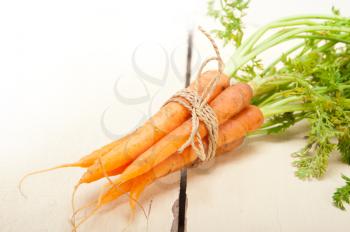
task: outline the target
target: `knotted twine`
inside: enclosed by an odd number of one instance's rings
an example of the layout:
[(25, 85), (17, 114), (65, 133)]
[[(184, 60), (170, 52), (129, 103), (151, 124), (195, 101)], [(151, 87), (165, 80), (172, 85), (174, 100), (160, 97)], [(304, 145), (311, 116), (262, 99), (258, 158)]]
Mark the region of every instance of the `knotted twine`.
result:
[[(203, 28), (199, 27), (198, 28), (206, 37), (210, 42), (217, 56), (207, 58), (201, 65), (194, 83), (193, 90), (185, 89), (178, 92), (166, 102), (176, 102), (187, 108), (191, 113), (192, 119), (192, 128), (188, 139), (177, 151), (181, 153), (190, 145), (198, 158), (202, 161), (207, 161), (215, 157), (218, 135), (218, 121), (215, 113), (208, 103), (209, 98), (216, 86), (223, 72), (224, 64), (220, 55), (218, 47), (210, 35)], [(199, 90), (199, 79), (203, 72), (203, 69), (212, 61), (217, 61), (218, 65), (218, 74), (204, 89), (200, 95)], [(208, 132), (208, 146), (206, 151), (201, 137), (199, 131), (200, 122), (203, 122)]]

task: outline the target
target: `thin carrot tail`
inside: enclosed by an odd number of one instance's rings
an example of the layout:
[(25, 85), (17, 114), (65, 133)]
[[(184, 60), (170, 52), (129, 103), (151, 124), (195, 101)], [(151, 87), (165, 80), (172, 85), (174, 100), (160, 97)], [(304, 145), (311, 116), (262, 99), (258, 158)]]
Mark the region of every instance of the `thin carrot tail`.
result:
[[(96, 214), (99, 209), (103, 206), (103, 202), (100, 200), (102, 195), (102, 190), (101, 190), (99, 199), (96, 201), (91, 202), (83, 206), (76, 210), (74, 210), (72, 217), (72, 231), (75, 232), (77, 231), (78, 227), (79, 227), (95, 214)], [(76, 214), (80, 211), (87, 208), (91, 207), (94, 203), (96, 203), (94, 208), (85, 216), (77, 223), (76, 224), (75, 218)], [(113, 186), (112, 188), (114, 188)]]
[(134, 191), (130, 192), (129, 203), (130, 209), (131, 213), (130, 211), (129, 223), (132, 223), (133, 222), (135, 217), (136, 207), (136, 203), (137, 201), (139, 205), (138, 198), (139, 200), (140, 194), (139, 192), (132, 192)]
[(84, 219), (80, 220), (77, 224), (74, 223), (72, 230), (74, 232), (76, 232), (78, 228), (79, 227), (91, 217), (95, 214), (96, 214), (97, 210), (101, 207), (97, 205), (96, 207), (91, 210), (89, 214), (82, 218)]
[[(74, 205), (75, 205), (73, 201), (72, 202), (73, 213), (71, 218), (72, 230), (74, 232), (76, 232), (79, 226), (80, 226), (87, 220), (96, 213), (99, 208), (101, 208), (102, 204), (100, 204), (96, 199), (95, 201), (91, 201), (91, 202), (84, 205), (77, 209), (76, 210)], [(77, 224), (76, 223), (76, 215), (81, 211), (85, 209), (87, 209), (93, 206), (94, 206), (95, 204), (95, 206), (90, 212), (87, 216), (83, 217), (81, 221)], [(78, 185), (75, 187), (79, 186), (79, 183)], [(75, 189), (76, 190), (78, 188), (75, 188)], [(74, 196), (74, 191), (73, 194)]]
[(143, 206), (138, 201), (142, 192), (143, 192), (148, 183), (144, 181), (140, 180), (140, 178), (138, 178), (138, 181), (136, 180), (130, 191), (129, 198), (129, 204), (131, 212), (130, 215), (129, 221), (132, 222), (134, 219), (136, 211), (136, 206), (139, 206), (142, 210), (145, 217), (148, 223), (148, 216)]
[(94, 205), (96, 206), (97, 205), (97, 201), (92, 201), (90, 202), (85, 204), (79, 208), (75, 210), (75, 213), (74, 211), (71, 218), (71, 222), (73, 221), (73, 217), (76, 217), (79, 212), (80, 214), (80, 212), (93, 206)]
[(18, 189), (21, 194), (24, 198), (27, 198), (23, 191), (22, 190), (22, 185), (24, 181), (24, 180), (33, 175), (34, 175), (47, 172), (58, 169), (62, 168), (73, 167), (80, 167), (80, 164), (78, 163), (67, 163), (69, 164), (65, 164), (57, 166), (50, 168), (43, 169), (35, 171), (29, 173), (24, 175), (20, 180), (18, 185)]
[(129, 203), (131, 212), (130, 214), (129, 221), (128, 225), (130, 225), (134, 220), (136, 212), (136, 206), (142, 207), (141, 208), (142, 210), (147, 222), (147, 227), (146, 231), (148, 231), (149, 223), (149, 218), (151, 210), (152, 203), (152, 199), (150, 202), (150, 204), (147, 213), (146, 213), (145, 209), (141, 206), (138, 200), (139, 200), (141, 193), (144, 191), (145, 187), (149, 184), (142, 182), (130, 191)]
[(142, 191), (135, 191), (131, 190), (129, 196), (128, 194), (129, 199), (129, 203), (130, 209), (131, 210), (127, 226), (125, 228), (123, 231), (125, 231), (133, 222), (135, 218), (136, 208), (136, 206), (140, 207), (145, 217), (148, 225), (148, 216), (145, 209), (144, 208), (140, 203), (138, 200), (139, 200), (140, 195)]
[(77, 184), (76, 184), (73, 190), (71, 198), (71, 202), (72, 212), (71, 223), (75, 231), (75, 217), (77, 212), (76, 207), (75, 199), (76, 193), (78, 189), (81, 184), (79, 183)]
[[(99, 196), (97, 202), (98, 205), (102, 205), (103, 201), (103, 197), (104, 198), (106, 194), (108, 194), (109, 191), (114, 188), (117, 189), (117, 186), (111, 186), (111, 184), (109, 183), (104, 185), (103, 185), (100, 190), (99, 192)], [(108, 191), (107, 189), (108, 187)]]

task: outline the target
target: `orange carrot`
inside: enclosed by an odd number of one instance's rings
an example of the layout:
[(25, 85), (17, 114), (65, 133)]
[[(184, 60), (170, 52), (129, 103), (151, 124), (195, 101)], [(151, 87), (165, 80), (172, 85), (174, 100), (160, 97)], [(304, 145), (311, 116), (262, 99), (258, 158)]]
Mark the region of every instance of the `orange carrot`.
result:
[(103, 156), (112, 150), (112, 149), (120, 144), (124, 143), (128, 138), (130, 136), (129, 134), (125, 136), (102, 147), (83, 157), (77, 162), (75, 163), (79, 164), (80, 167), (82, 167), (86, 168), (92, 165), (98, 158)]
[(219, 131), (219, 135), (217, 143), (219, 148), (221, 147), (244, 136), (246, 136), (248, 132), (251, 132), (257, 129), (262, 125), (264, 121), (264, 117), (260, 109), (254, 105), (250, 105), (244, 109), (229, 120), (227, 122), (220, 126)]
[(121, 174), (128, 166), (130, 163), (128, 163), (115, 169), (111, 171), (107, 172), (108, 177), (109, 176), (113, 176)]
[[(140, 197), (141, 194), (147, 186), (154, 182), (157, 179), (161, 178), (161, 177), (166, 175), (171, 172), (174, 172), (184, 167), (185, 166), (191, 164), (189, 163), (183, 162), (183, 166), (179, 165), (173, 166), (169, 172), (165, 171), (161, 172), (161, 170), (156, 171), (156, 175), (152, 175), (153, 171), (147, 172), (147, 173), (137, 177), (131, 181), (133, 182), (133, 183), (130, 189), (130, 194), (131, 198), (129, 199), (129, 203), (132, 217), (134, 216), (136, 203)], [(235, 149), (243, 143), (244, 138), (240, 138), (240, 139), (234, 141), (227, 144), (225, 144), (221, 147), (218, 148), (216, 154), (219, 155), (224, 154)], [(161, 165), (166, 162), (164, 160), (162, 163), (158, 165), (155, 169), (161, 166)], [(190, 155), (190, 156), (195, 155), (192, 151)], [(182, 164), (182, 162), (179, 162), (175, 164)], [(147, 179), (147, 176), (151, 176), (149, 177)]]
[[(166, 159), (149, 171), (116, 187), (117, 182), (107, 185), (110, 189), (108, 191), (101, 194), (94, 209), (83, 221), (94, 214), (100, 207), (118, 198), (125, 193), (130, 192), (129, 201), (132, 212), (130, 216), (134, 215), (135, 206), (139, 198), (145, 187), (153, 182), (157, 179), (170, 173), (178, 170), (194, 162), (197, 158), (190, 146), (181, 153), (176, 153)], [(254, 106), (248, 106), (238, 114), (220, 126), (219, 133), (217, 155), (222, 154), (234, 149), (242, 143), (246, 134), (260, 127), (263, 122), (263, 116), (260, 110)]]
[(98, 201), (98, 206), (100, 206), (112, 201), (126, 193), (129, 192), (133, 185), (134, 181), (132, 180), (128, 182), (121, 185), (117, 188), (114, 188), (113, 185), (111, 189), (110, 189), (102, 195), (101, 196)]
[[(113, 148), (109, 153), (102, 157), (101, 162), (107, 172), (129, 163), (142, 153), (148, 149), (167, 134), (176, 128), (189, 118), (190, 114), (186, 108), (175, 102), (170, 102), (165, 105), (141, 127), (131, 134), (131, 136), (124, 142)], [(95, 162), (86, 172), (80, 181), (82, 183), (88, 183), (99, 179), (103, 177), (103, 171), (99, 162)], [(216, 71), (209, 71), (202, 74), (199, 80), (199, 92), (201, 93), (210, 82), (220, 74)], [(225, 89), (229, 84), (229, 79), (226, 75), (221, 75), (219, 81), (211, 95), (209, 101), (213, 99)], [(189, 85), (189, 89), (193, 90), (194, 84)]]
[[(122, 193), (125, 193), (129, 191), (135, 193), (131, 194), (130, 205), (133, 206), (138, 198), (140, 193), (144, 190), (145, 187), (154, 181), (166, 175), (176, 171), (194, 162), (197, 158), (197, 157), (191, 148), (187, 148), (181, 154), (177, 153), (171, 156), (146, 173), (124, 183), (115, 188), (111, 185), (109, 190), (103, 194), (100, 198), (100, 205), (104, 205), (122, 195)], [(243, 142), (243, 138), (242, 138), (227, 144), (223, 147), (218, 149), (218, 155), (232, 150), (237, 147)]]
[[(258, 107), (250, 105), (236, 115), (220, 126), (219, 131), (217, 155), (225, 153), (232, 150), (238, 146), (243, 142), (243, 139), (248, 133), (257, 129), (263, 124), (263, 117), (262, 113)], [(146, 173), (135, 178), (120, 185), (124, 189), (126, 184), (127, 185), (136, 192), (143, 191), (143, 187), (154, 181), (154, 180), (166, 175), (194, 162), (197, 158), (191, 148), (189, 146), (182, 154), (178, 153), (175, 153)], [(118, 179), (113, 184), (118, 185)], [(135, 193), (134, 198), (139, 194)], [(115, 191), (113, 187), (110, 191)], [(131, 201), (136, 202), (133, 198)], [(131, 181), (133, 184), (129, 185)], [(108, 187), (111, 187), (110, 183)]]
[[(118, 198), (124, 194), (130, 191), (129, 202), (131, 209), (131, 216), (133, 217), (135, 210), (135, 206), (138, 202), (139, 197), (146, 187), (159, 178), (193, 163), (197, 158), (190, 146), (181, 153), (175, 153), (147, 172), (123, 183), (119, 185), (118, 179), (111, 184), (108, 184), (109, 189), (101, 194), (92, 211), (79, 222), (78, 225), (75, 225), (75, 219), (73, 225), (75, 229), (90, 217), (95, 214), (100, 207)], [(239, 113), (227, 121), (219, 127), (219, 131), (217, 155), (222, 154), (234, 149), (242, 143), (245, 135), (249, 132), (255, 130), (261, 126), (263, 122), (263, 116), (259, 108), (252, 106), (248, 106)], [(87, 204), (73, 213), (73, 219), (77, 213), (91, 204)], [(110, 172), (109, 174), (119, 174), (122, 169), (118, 169)]]
[[(131, 181), (133, 182), (133, 183), (129, 191), (130, 191), (130, 195), (129, 202), (131, 213), (131, 219), (133, 219), (135, 214), (136, 204), (140, 198), (141, 194), (145, 189), (148, 186), (156, 180), (166, 175), (171, 172), (174, 172), (184, 167), (179, 166), (175, 167), (172, 167), (171, 171), (167, 173), (165, 171), (164, 173), (158, 172), (158, 176), (154, 175), (151, 175), (153, 171), (147, 172), (147, 173), (137, 177)], [(220, 155), (228, 152), (233, 150), (237, 147), (242, 144), (244, 138), (242, 138), (237, 140), (218, 148), (217, 151), (217, 155)], [(145, 177), (147, 176), (151, 176), (149, 178)], [(160, 164), (161, 165), (164, 161)], [(177, 164), (181, 164), (181, 161), (180, 163)], [(188, 165), (190, 164), (185, 164)], [(127, 183), (130, 181), (126, 182)]]
[[(128, 135), (122, 138), (112, 142), (106, 145), (101, 148), (96, 150), (89, 154), (83, 157), (79, 160), (73, 163), (68, 163), (49, 168), (33, 171), (24, 175), (19, 182), (18, 187), (19, 190), (22, 195), (25, 196), (22, 190), (22, 184), (26, 178), (30, 176), (50, 171), (62, 168), (73, 167), (77, 167), (86, 168), (93, 164), (98, 158), (102, 157), (116, 146), (121, 143), (122, 143), (127, 140), (128, 136)], [(123, 168), (121, 171), (124, 170)]]
[[(230, 147), (229, 146), (230, 142), (234, 141), (244, 136), (249, 132), (253, 131), (259, 128), (262, 124), (264, 119), (261, 111), (256, 106), (250, 105), (241, 111), (241, 112), (234, 116), (222, 125), (219, 127), (218, 148), (219, 149), (218, 153), (224, 153), (221, 149), (227, 150), (226, 146)], [(109, 176), (113, 176), (121, 174), (128, 166), (130, 164), (127, 164), (109, 172), (108, 173)]]
[[(163, 138), (133, 161), (121, 175), (119, 179), (119, 183), (122, 183), (142, 174), (150, 170), (155, 166), (176, 152), (186, 141), (191, 132), (192, 121), (191, 118)], [(219, 124), (220, 125), (239, 112), (248, 105), (252, 96), (252, 91), (249, 85), (245, 84), (237, 84), (227, 88), (216, 98), (210, 103), (210, 105), (215, 113)], [(199, 133), (202, 138), (207, 135), (207, 130), (204, 124), (200, 121)], [(84, 176), (82, 180), (84, 181)]]
[[(73, 231), (77, 231), (77, 228), (82, 225), (82, 224), (96, 213), (98, 209), (106, 203), (114, 200), (118, 198), (124, 194), (130, 191), (131, 188), (133, 183), (131, 180), (130, 182), (126, 183), (118, 188), (112, 188), (114, 189), (113, 193), (112, 191), (108, 191), (107, 194), (101, 194), (101, 196), (105, 196), (104, 197), (103, 202), (101, 197), (96, 201), (93, 201), (87, 204), (76, 210), (73, 209), (73, 212), (71, 221), (73, 228), (72, 232)], [(76, 220), (75, 218), (78, 213), (83, 210), (87, 208), (90, 208), (92, 205), (93, 209), (87, 214), (76, 224)]]

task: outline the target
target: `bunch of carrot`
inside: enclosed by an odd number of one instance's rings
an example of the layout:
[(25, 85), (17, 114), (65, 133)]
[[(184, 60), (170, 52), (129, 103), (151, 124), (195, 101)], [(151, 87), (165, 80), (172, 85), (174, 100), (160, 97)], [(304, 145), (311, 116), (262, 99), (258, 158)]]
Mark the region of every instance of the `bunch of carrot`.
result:
[[(177, 151), (186, 141), (191, 133), (192, 123), (189, 111), (178, 102), (168, 102), (142, 126), (133, 132), (93, 152), (74, 163), (62, 165), (48, 170), (64, 167), (81, 167), (87, 169), (79, 181), (75, 189), (81, 184), (90, 183), (105, 177), (109, 180), (107, 184), (96, 201), (86, 206), (94, 205), (91, 216), (97, 209), (124, 194), (130, 193), (130, 205), (133, 210), (143, 189), (159, 178), (194, 163), (198, 158), (192, 148), (188, 147), (181, 153)], [(219, 126), (219, 136), (217, 142), (217, 155), (230, 151), (240, 145), (247, 133), (257, 129), (262, 125), (264, 118), (259, 108), (249, 104), (253, 94), (251, 88), (248, 84), (240, 83), (229, 85), (229, 77), (214, 71), (207, 71), (200, 76), (198, 82), (199, 95), (213, 79), (219, 77), (217, 84), (209, 97), (209, 103), (216, 115)], [(206, 126), (200, 121), (199, 133), (205, 145), (208, 132)], [(73, 212), (73, 219), (79, 211), (87, 207), (83, 207)], [(191, 90), (195, 87), (193, 82), (188, 88)], [(89, 217), (86, 217), (77, 224), (78, 226)], [(113, 181), (109, 176), (117, 176)]]

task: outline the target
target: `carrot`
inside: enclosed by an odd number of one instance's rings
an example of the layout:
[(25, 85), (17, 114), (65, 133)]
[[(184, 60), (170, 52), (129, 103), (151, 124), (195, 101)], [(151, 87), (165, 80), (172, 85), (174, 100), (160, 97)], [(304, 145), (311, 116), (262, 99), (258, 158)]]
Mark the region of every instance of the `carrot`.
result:
[(130, 135), (127, 135), (123, 137), (106, 145), (99, 149), (94, 151), (90, 154), (85, 156), (78, 161), (79, 166), (82, 167), (86, 168), (92, 165), (99, 157), (103, 156), (112, 150), (112, 149), (120, 144), (125, 142), (129, 136)]
[(133, 184), (130, 190), (130, 195), (129, 202), (131, 213), (131, 220), (134, 218), (136, 205), (142, 193), (146, 187), (148, 185), (152, 182), (154, 181), (149, 178), (147, 179), (143, 179), (139, 181), (140, 178), (137, 178), (137, 179), (133, 181)]
[[(101, 162), (107, 172), (131, 162), (139, 155), (148, 149), (167, 134), (176, 128), (189, 118), (190, 114), (187, 109), (178, 103), (174, 102), (170, 102), (165, 105), (141, 127), (131, 134), (131, 136), (124, 142), (113, 148), (109, 153), (102, 157)], [(99, 162), (95, 162), (86, 172), (79, 182), (84, 183), (88, 183), (99, 179), (104, 176), (101, 166)], [(210, 82), (220, 74), (216, 71), (210, 71), (203, 73), (199, 79), (199, 92), (201, 93)], [(226, 75), (221, 75), (217, 84), (208, 101), (210, 101), (226, 88), (229, 84), (229, 79)], [(194, 85), (193, 83), (187, 88), (193, 90)]]
[[(128, 181), (122, 184), (116, 188), (113, 186), (107, 191), (100, 196), (96, 206), (98, 208), (110, 202), (115, 200), (124, 194), (130, 191), (130, 205), (132, 209), (135, 208), (135, 204), (146, 186), (158, 179), (170, 173), (174, 172), (195, 161), (197, 157), (189, 146), (182, 154), (177, 153), (167, 159), (157, 166), (152, 170), (134, 179)], [(243, 138), (237, 140), (224, 145), (218, 148), (217, 153), (219, 155), (232, 150), (237, 147), (243, 142)]]
[[(75, 215), (80, 211), (86, 207), (84, 206), (81, 208), (76, 210), (75, 207), (75, 198), (76, 192), (78, 189), (80, 185), (80, 183), (78, 183), (74, 188), (73, 192), (72, 193), (72, 199), (71, 197), (72, 202), (71, 202), (73, 213), (71, 220), (73, 227), (76, 228), (75, 221)], [(117, 198), (127, 192), (130, 187), (131, 186), (126, 185), (124, 185), (117, 191), (110, 195), (109, 197), (113, 198), (111, 199)], [(106, 174), (107, 176), (111, 176), (118, 175), (124, 171), (128, 164), (118, 167), (118, 168), (107, 173)], [(99, 201), (97, 201), (97, 209), (99, 206)], [(133, 184), (131, 183), (129, 183), (129, 185)], [(107, 179), (111, 181), (109, 178)], [(92, 204), (94, 203), (89, 203)]]
[[(157, 179), (168, 174), (176, 171), (194, 162), (197, 158), (190, 146), (181, 153), (176, 153), (166, 159), (149, 171), (135, 178), (125, 182), (117, 186), (118, 182), (118, 178), (113, 184), (108, 184), (109, 190), (101, 194), (95, 208), (88, 216), (89, 217), (93, 215), (100, 207), (118, 198), (125, 193), (130, 192), (129, 201), (131, 209), (131, 217), (133, 217), (135, 211), (135, 207), (141, 194), (147, 185), (149, 185)], [(240, 145), (243, 141), (246, 134), (259, 128), (263, 122), (263, 116), (259, 108), (253, 106), (249, 106), (220, 126), (219, 133), (217, 155), (225, 153), (232, 150)], [(83, 221), (87, 220), (86, 217)]]
[(130, 163), (128, 163), (115, 169), (111, 171), (107, 172), (108, 177), (109, 176), (113, 176), (121, 174), (128, 166)]
[[(156, 167), (155, 174), (152, 170), (125, 183), (121, 185), (124, 193), (128, 187), (130, 193), (129, 202), (131, 213), (131, 220), (134, 218), (135, 210), (138, 201), (141, 195), (145, 188), (156, 180), (166, 175), (176, 171), (193, 162), (197, 158), (193, 152), (190, 153), (190, 158), (183, 162), (183, 156), (180, 162), (173, 162), (174, 166), (173, 166), (168, 170), (162, 168), (162, 166), (169, 165), (168, 159)], [(217, 149), (217, 155), (223, 154), (233, 150), (237, 147), (243, 143), (244, 137), (235, 141), (225, 144)], [(101, 206), (106, 204), (111, 201), (116, 200), (122, 194), (116, 194), (113, 192), (117, 191), (112, 187), (108, 193), (105, 193), (105, 196), (102, 196)], [(187, 151), (187, 148), (182, 155), (186, 155)], [(176, 157), (176, 158), (180, 158), (180, 155)]]
[[(142, 174), (150, 170), (155, 166), (177, 151), (186, 141), (191, 132), (192, 120), (189, 119), (150, 148), (142, 154), (126, 168), (126, 169), (121, 175), (119, 179), (119, 183), (122, 183)], [(211, 106), (216, 115), (219, 125), (225, 122), (231, 117), (239, 112), (248, 105), (252, 96), (252, 91), (249, 85), (245, 84), (237, 84), (227, 88), (216, 98), (209, 104)], [(207, 134), (207, 130), (204, 124), (201, 121), (198, 132), (203, 139)]]
[[(119, 187), (117, 188), (113, 188), (113, 187), (110, 189), (99, 198), (98, 203), (99, 206), (103, 205), (119, 197), (128, 192), (129, 192), (133, 185), (134, 181), (135, 180), (131, 180), (131, 181), (125, 183)], [(114, 189), (114, 191), (110, 191), (113, 189)]]
[[(129, 191), (133, 197), (130, 201), (131, 201), (130, 205), (134, 207), (135, 202), (138, 198), (139, 194), (143, 191), (146, 186), (158, 179), (162, 177), (178, 170), (194, 162), (198, 158), (190, 147), (183, 151), (183, 153), (177, 153), (171, 156), (146, 173), (128, 181), (120, 185), (120, 190), (119, 187), (115, 188), (111, 185), (110, 189), (101, 196), (99, 201), (100, 205), (104, 205), (122, 195), (121, 192), (125, 193)], [(232, 150), (237, 147), (243, 142), (243, 138), (241, 138), (228, 144), (218, 149), (218, 155)]]
[[(130, 190), (130, 196), (133, 198), (130, 198), (129, 202), (132, 213), (133, 215), (134, 213), (135, 207), (135, 203), (139, 198), (142, 192), (143, 192), (147, 185), (149, 185), (157, 179), (158, 179), (168, 174), (176, 171), (191, 163), (191, 162), (177, 162), (178, 165), (172, 166), (171, 170), (167, 171), (163, 169), (163, 173), (162, 170), (156, 170), (156, 175), (150, 175), (154, 172), (148, 172), (145, 174), (136, 178), (133, 180), (133, 184)], [(233, 150), (242, 144), (244, 140), (244, 137), (241, 138), (227, 144), (225, 144), (217, 149), (217, 155), (220, 155), (228, 152)], [(190, 155), (190, 156), (195, 155), (192, 151)], [(191, 161), (191, 159), (187, 159), (187, 161)], [(165, 166), (166, 161), (163, 161)], [(149, 178), (145, 177), (147, 176), (151, 176)], [(192, 162), (196, 159), (196, 157), (192, 157), (195, 159)], [(155, 167), (160, 167), (160, 165), (159, 165)], [(186, 154), (181, 154), (184, 155)]]
[(83, 157), (79, 160), (73, 163), (68, 163), (49, 168), (39, 170), (28, 173), (23, 176), (20, 180), (18, 186), (18, 188), (21, 194), (25, 197), (25, 196), (22, 190), (22, 185), (25, 179), (29, 177), (30, 176), (50, 171), (62, 168), (73, 167), (77, 167), (86, 168), (93, 164), (98, 158), (103, 156), (119, 144), (124, 142), (128, 137), (128, 135), (122, 138), (112, 142), (106, 145), (101, 148), (96, 150), (89, 154)]
[(257, 129), (262, 125), (264, 121), (264, 117), (260, 109), (254, 105), (250, 105), (244, 109), (229, 120), (227, 122), (220, 126), (219, 131), (219, 135), (217, 143), (219, 148), (225, 145), (242, 137), (247, 135), (248, 132), (251, 132)]
[[(161, 170), (157, 170), (156, 173), (158, 175), (150, 175), (154, 172), (151, 171), (134, 179), (133, 180), (133, 184), (130, 190), (130, 194), (131, 198), (129, 199), (129, 203), (132, 217), (134, 216), (136, 203), (140, 197), (141, 193), (143, 192), (147, 185), (149, 185), (157, 179), (158, 179), (172, 172), (174, 172), (184, 167), (185, 166), (190, 164), (190, 162), (189, 163), (183, 162), (179, 162), (175, 163), (180, 165), (173, 166), (170, 171), (165, 171), (161, 172)], [(227, 144), (225, 144), (217, 149), (217, 155), (220, 155), (228, 152), (233, 150), (242, 144), (244, 140), (244, 137), (234, 141)], [(194, 155), (192, 151), (191, 153), (190, 156)], [(156, 166), (156, 167), (160, 166), (164, 161), (165, 164), (164, 160), (160, 165)], [(151, 176), (148, 178), (144, 176), (146, 176)], [(189, 162), (191, 159), (188, 159)], [(180, 164), (184, 164), (183, 166)], [(196, 157), (192, 157), (195, 158), (196, 160)], [(181, 154), (184, 155), (186, 154)]]
[(144, 174), (126, 182), (118, 186), (114, 185), (113, 187), (109, 182), (107, 185), (110, 189), (99, 198), (99, 204), (103, 205), (115, 199), (116, 195), (119, 198), (119, 192), (129, 192), (132, 187), (135, 183), (143, 183), (143, 185), (146, 185), (158, 177), (158, 178), (174, 171), (178, 170), (178, 167), (183, 167), (188, 164), (192, 163), (196, 158), (195, 154), (190, 155), (191, 148), (190, 147), (186, 149), (181, 154), (177, 153), (167, 159), (150, 171)]
[[(257, 129), (263, 124), (263, 117), (262, 113), (258, 107), (250, 105), (236, 115), (220, 126), (219, 131), (217, 155), (222, 154), (234, 149), (242, 143), (244, 138), (248, 133)], [(127, 185), (136, 191), (142, 191), (142, 187), (134, 187), (137, 186), (144, 185), (145, 186), (156, 179), (182, 168), (194, 162), (197, 158), (197, 157), (189, 146), (183, 153), (175, 153), (146, 173), (128, 181), (120, 185), (123, 189)], [(114, 183), (114, 185), (118, 185), (118, 178)], [(113, 187), (110, 191), (114, 192)], [(133, 185), (129, 184), (133, 181)], [(110, 183), (108, 187), (111, 187)], [(135, 188), (141, 188), (138, 190)]]
[[(118, 179), (114, 181), (113, 186), (109, 182), (106, 187), (113, 187), (99, 197), (98, 206), (101, 206), (117, 198), (125, 193), (130, 191), (131, 188), (138, 192), (143, 190), (142, 189), (136, 190), (137, 186), (145, 186), (152, 182), (156, 179), (175, 171), (194, 162), (197, 158), (189, 146), (183, 153), (175, 153), (146, 173), (128, 181), (120, 185), (118, 185)], [(219, 127), (219, 131), (217, 155), (219, 155), (231, 150), (241, 144), (243, 140), (242, 138), (249, 132), (256, 130), (263, 124), (263, 116), (261, 112), (257, 107), (250, 105), (233, 117)], [(119, 169), (109, 172), (109, 175), (117, 175), (123, 170)], [(136, 195), (130, 199), (134, 203), (130, 203), (131, 205), (135, 204)], [(114, 188), (117, 184), (118, 188)]]

